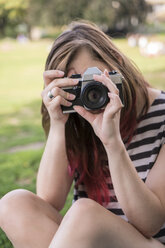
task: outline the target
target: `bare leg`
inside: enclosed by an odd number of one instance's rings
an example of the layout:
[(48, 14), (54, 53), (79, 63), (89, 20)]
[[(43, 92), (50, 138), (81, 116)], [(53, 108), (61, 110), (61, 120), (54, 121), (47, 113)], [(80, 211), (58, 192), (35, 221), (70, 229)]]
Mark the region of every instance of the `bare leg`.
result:
[(136, 229), (130, 224), (123, 220), (119, 217), (113, 214), (98, 204), (91, 200), (87, 199), (82, 199), (75, 202), (63, 219), (58, 230), (55, 235), (49, 247), (50, 248), (64, 248), (68, 247), (77, 248), (137, 248), (164, 248), (164, 246), (156, 240), (152, 239), (148, 239), (145, 237)]
[(4, 231), (11, 241), (16, 248), (46, 248), (48, 247), (62, 220), (62, 216), (50, 205), (40, 198), (34, 194), (28, 191), (24, 190), (14, 190), (3, 197), (0, 201), (0, 226)]

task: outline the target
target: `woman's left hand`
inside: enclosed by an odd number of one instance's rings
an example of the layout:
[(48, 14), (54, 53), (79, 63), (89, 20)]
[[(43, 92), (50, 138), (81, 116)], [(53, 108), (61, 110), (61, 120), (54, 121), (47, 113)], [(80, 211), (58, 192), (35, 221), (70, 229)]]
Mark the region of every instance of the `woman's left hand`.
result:
[(123, 105), (119, 97), (119, 91), (116, 86), (111, 80), (110, 78), (107, 70), (105, 70), (103, 74), (99, 75), (95, 75), (93, 76), (94, 80), (98, 81), (104, 84), (109, 90), (108, 97), (109, 95), (110, 100), (105, 109), (98, 112), (99, 113), (89, 111), (82, 107), (78, 106), (74, 106), (74, 108), (78, 114), (79, 114), (89, 122), (92, 126), (96, 135), (99, 137), (102, 142), (104, 146), (108, 146), (114, 142), (115, 142), (120, 139), (121, 141), (120, 130), (120, 111), (123, 106)]

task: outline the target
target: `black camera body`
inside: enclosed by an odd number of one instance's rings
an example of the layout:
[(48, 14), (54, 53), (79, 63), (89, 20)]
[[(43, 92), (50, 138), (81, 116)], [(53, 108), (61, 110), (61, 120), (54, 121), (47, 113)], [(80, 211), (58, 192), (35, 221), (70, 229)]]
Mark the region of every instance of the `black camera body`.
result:
[[(63, 90), (75, 95), (77, 97), (72, 101), (72, 106), (67, 107), (65, 106), (61, 106), (62, 108), (62, 112), (65, 113), (72, 113), (76, 112), (73, 108), (74, 105), (84, 106), (83, 107), (88, 110), (93, 110), (104, 109), (107, 104), (109, 101), (108, 93), (109, 91), (107, 87), (101, 83), (94, 80), (93, 77), (94, 74), (100, 75), (103, 73), (96, 67), (92, 67), (87, 69), (84, 73), (82, 77), (81, 78), (81, 74), (74, 74), (70, 77), (72, 78), (76, 78), (80, 80), (76, 86), (62, 87)], [(122, 85), (122, 75), (115, 71), (110, 71), (109, 74), (110, 78), (115, 85), (116, 85), (119, 90), (119, 95), (122, 102), (123, 102)]]

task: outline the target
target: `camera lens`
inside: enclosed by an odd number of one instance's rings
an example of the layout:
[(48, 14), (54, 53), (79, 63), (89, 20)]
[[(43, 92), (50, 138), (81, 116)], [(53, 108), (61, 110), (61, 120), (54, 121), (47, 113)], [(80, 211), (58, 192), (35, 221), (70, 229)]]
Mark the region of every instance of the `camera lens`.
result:
[(101, 96), (100, 92), (101, 93), (98, 89), (99, 88), (95, 88), (90, 90), (89, 90), (87, 94), (88, 101), (92, 103), (98, 103), (96, 102), (100, 101)]
[(102, 83), (94, 81), (90, 82), (88, 82), (84, 87), (81, 93), (81, 100), (84, 106), (85, 107), (90, 110), (95, 110), (103, 108), (108, 102), (109, 100), (108, 95), (108, 91), (107, 87), (105, 87)]

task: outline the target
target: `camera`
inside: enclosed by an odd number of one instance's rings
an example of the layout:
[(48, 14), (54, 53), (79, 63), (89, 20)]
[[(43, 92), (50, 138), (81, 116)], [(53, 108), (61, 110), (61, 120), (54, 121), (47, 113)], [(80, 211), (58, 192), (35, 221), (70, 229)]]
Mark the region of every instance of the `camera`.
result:
[[(81, 77), (81, 74), (74, 74), (70, 77), (72, 78), (76, 78), (80, 80), (76, 86), (62, 87), (63, 90), (70, 93), (75, 95), (77, 97), (72, 101), (72, 106), (67, 107), (65, 106), (61, 106), (62, 108), (62, 112), (65, 113), (72, 113), (76, 112), (73, 108), (74, 105), (84, 106), (83, 107), (88, 110), (95, 110), (104, 109), (110, 99), (109, 100), (108, 94), (109, 90), (106, 86), (99, 82), (94, 80), (93, 77), (94, 74), (100, 75), (103, 73), (96, 67), (92, 67), (87, 69)], [(110, 71), (109, 74), (110, 78), (115, 85), (116, 85), (119, 90), (119, 95), (122, 102), (123, 102), (122, 85), (122, 75), (115, 71)]]

